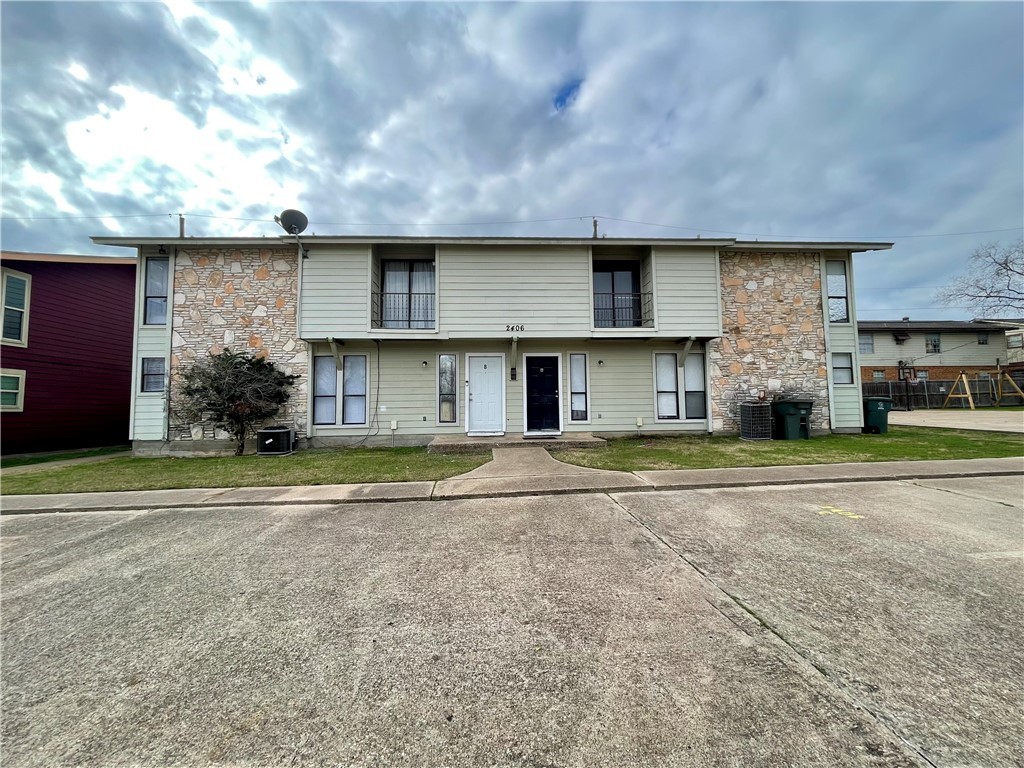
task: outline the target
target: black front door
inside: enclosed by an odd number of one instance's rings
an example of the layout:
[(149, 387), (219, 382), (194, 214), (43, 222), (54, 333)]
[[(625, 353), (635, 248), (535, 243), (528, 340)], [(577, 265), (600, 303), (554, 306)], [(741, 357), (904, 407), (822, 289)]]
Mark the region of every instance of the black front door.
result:
[(526, 424), (528, 432), (559, 431), (559, 407), (558, 357), (554, 356), (528, 356), (526, 360)]

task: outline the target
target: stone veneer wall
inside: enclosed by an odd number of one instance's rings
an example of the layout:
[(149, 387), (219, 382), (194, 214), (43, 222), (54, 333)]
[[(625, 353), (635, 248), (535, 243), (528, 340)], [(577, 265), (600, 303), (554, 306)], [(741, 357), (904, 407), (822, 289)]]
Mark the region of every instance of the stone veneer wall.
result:
[(740, 402), (756, 398), (760, 390), (768, 390), (770, 399), (789, 396), (814, 400), (811, 429), (830, 429), (819, 253), (754, 253), (738, 252), (720, 254), (723, 322), (723, 337), (708, 343), (711, 386), (711, 409), (714, 431), (739, 432)]
[[(298, 289), (298, 255), (296, 248), (198, 248), (179, 250), (175, 260), (171, 356), (171, 376), (183, 366), (207, 354), (217, 354), (226, 349), (238, 352), (252, 352), (273, 362), (288, 373), (299, 376), (291, 398), (274, 421), (294, 426), (300, 435), (306, 435), (308, 372), (307, 344), (298, 338), (297, 315)], [(224, 434), (214, 434), (210, 427), (203, 428), (174, 423), (172, 394), (171, 439), (225, 438)]]

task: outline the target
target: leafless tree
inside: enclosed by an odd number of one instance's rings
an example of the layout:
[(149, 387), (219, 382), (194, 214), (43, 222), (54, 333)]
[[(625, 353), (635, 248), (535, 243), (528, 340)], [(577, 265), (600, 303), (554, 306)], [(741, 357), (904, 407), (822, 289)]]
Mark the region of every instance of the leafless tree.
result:
[(993, 317), (1013, 315), (1019, 317), (1024, 313), (1024, 238), (1005, 246), (994, 242), (978, 247), (971, 256), (969, 264), (965, 272), (936, 294), (936, 301), (946, 305), (959, 305), (971, 308), (979, 315)]

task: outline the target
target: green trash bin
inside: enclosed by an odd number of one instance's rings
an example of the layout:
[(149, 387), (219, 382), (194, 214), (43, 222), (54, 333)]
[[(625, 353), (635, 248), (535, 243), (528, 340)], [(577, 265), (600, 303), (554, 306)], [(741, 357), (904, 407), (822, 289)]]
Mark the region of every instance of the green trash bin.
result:
[(773, 427), (772, 432), (773, 439), (784, 440), (810, 439), (810, 418), (813, 405), (813, 401), (801, 400), (781, 400), (772, 402)]
[(892, 410), (893, 400), (888, 397), (865, 397), (863, 401), (864, 413), (864, 426), (861, 432), (871, 434), (885, 434), (888, 430), (888, 413)]

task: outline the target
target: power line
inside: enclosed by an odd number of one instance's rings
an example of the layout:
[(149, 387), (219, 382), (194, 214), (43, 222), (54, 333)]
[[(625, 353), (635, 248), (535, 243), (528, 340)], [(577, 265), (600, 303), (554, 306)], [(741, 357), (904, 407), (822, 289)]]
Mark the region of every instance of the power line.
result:
[[(370, 227), (437, 227), (488, 226), (547, 223), (593, 219), (696, 232), (763, 238), (818, 240), (847, 240), (851, 239), (884, 240), (949, 237), (1000, 233), (1024, 230), (1024, 226), (983, 230), (922, 234), (890, 235), (859, 235), (855, 237), (840, 237), (833, 235), (801, 235), (738, 231), (666, 224), (591, 214), (592, 215), (516, 220), (501, 220), (466, 222), (422, 222), (418, 223), (370, 222), (332, 222), (318, 221), (310, 223), (322, 226)], [(0, 216), (0, 220), (11, 221), (72, 220), (89, 220), (170, 217), (181, 215), (197, 218), (258, 223), (273, 223), (273, 219), (236, 217), (211, 214), (174, 212), (170, 213), (94, 215), (90, 216)]]
[[(829, 236), (788, 235), (769, 233), (758, 233), (701, 228), (654, 223), (604, 216), (597, 216), (596, 218), (613, 221), (699, 232), (705, 232), (756, 237), (773, 237), (811, 240), (824, 239), (852, 239)], [(1022, 230), (1024, 227), (1013, 227), (1009, 228), (965, 232), (903, 235), (882, 235), (860, 236), (869, 239), (898, 239), (944, 237), (983, 234)]]
[(110, 219), (143, 218), (148, 218), (169, 216), (173, 216), (178, 214), (166, 213), (153, 213), (151, 214), (131, 214), (111, 215), (89, 216), (69, 215), (65, 216), (0, 216), (0, 220), (14, 220), (23, 221), (46, 220), (87, 220)]

